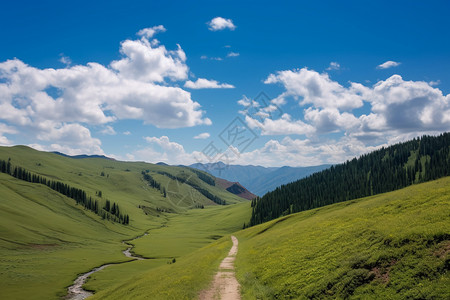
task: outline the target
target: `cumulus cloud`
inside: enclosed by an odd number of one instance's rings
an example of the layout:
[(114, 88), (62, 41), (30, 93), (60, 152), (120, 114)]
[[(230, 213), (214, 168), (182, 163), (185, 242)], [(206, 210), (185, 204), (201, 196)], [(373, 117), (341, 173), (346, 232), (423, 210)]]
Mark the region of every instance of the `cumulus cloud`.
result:
[(337, 132), (343, 130), (348, 131), (358, 127), (360, 123), (358, 119), (353, 114), (345, 112), (341, 113), (338, 109), (334, 108), (316, 109), (310, 107), (304, 111), (304, 116), (305, 120), (309, 122), (314, 129), (313, 133), (314, 132), (324, 134), (324, 133)]
[(299, 120), (293, 120), (289, 114), (283, 114), (281, 118), (273, 120), (266, 115), (259, 114), (265, 119), (262, 122), (247, 115), (245, 118), (247, 124), (252, 130), (257, 128), (261, 129), (261, 134), (264, 135), (304, 135), (313, 133), (315, 131), (314, 127)]
[(221, 84), (214, 80), (210, 80), (202, 78), (198, 78), (195, 82), (188, 80), (184, 85), (184, 87), (192, 89), (226, 89), (235, 88), (233, 85), (224, 83)]
[(400, 132), (423, 131), (446, 130), (450, 130), (450, 95), (444, 95), (441, 90), (433, 87), (428, 82), (418, 81), (404, 81), (402, 77), (398, 75), (393, 75), (384, 81), (380, 81), (371, 88), (362, 89), (363, 94), (372, 107), (372, 112), (371, 117), (362, 116), (364, 120), (363, 124), (373, 130), (395, 130)]
[(154, 26), (150, 28), (144, 28), (138, 31), (137, 35), (144, 37), (148, 39), (151, 38), (157, 33), (166, 31), (166, 28), (162, 25), (157, 25), (159, 26)]
[(127, 40), (121, 43), (121, 47), (120, 52), (125, 56), (119, 60), (111, 62), (111, 67), (121, 75), (128, 79), (133, 79), (145, 82), (163, 82), (166, 77), (174, 81), (187, 79), (188, 73), (188, 68), (185, 63), (186, 59), (186, 55), (179, 45), (177, 50), (169, 51), (162, 45), (155, 47), (145, 38), (140, 40)]
[[(210, 125), (212, 120), (205, 118), (199, 103), (192, 100), (190, 93), (177, 86), (169, 86), (172, 81), (187, 80), (188, 70), (185, 53), (179, 45), (176, 50), (168, 50), (162, 45), (152, 44), (147, 38), (150, 34), (149, 30), (141, 33), (142, 38), (138, 40), (126, 40), (122, 42), (120, 50), (123, 57), (106, 66), (93, 62), (82, 65), (75, 65), (60, 69), (41, 69), (30, 66), (18, 59), (8, 60), (0, 63), (0, 120), (31, 138), (47, 142), (46, 146), (36, 142), (43, 149), (63, 149), (71, 141), (56, 133), (70, 131), (70, 136), (76, 140), (75, 130), (89, 141), (85, 153), (96, 151), (102, 153), (100, 141), (92, 138), (88, 126), (101, 125), (108, 129), (109, 123), (124, 119), (133, 119), (162, 128), (172, 128), (189, 127), (203, 124)], [(162, 27), (154, 27), (155, 32), (162, 31)], [(7, 142), (3, 136), (3, 142)]]
[(216, 17), (207, 23), (210, 31), (218, 31), (226, 29), (234, 30), (236, 27), (233, 23), (231, 19), (227, 19), (220, 17)]
[(202, 133), (198, 135), (194, 136), (194, 139), (206, 139), (210, 137), (210, 134), (206, 132), (204, 133)]
[(38, 125), (39, 127), (39, 132), (37, 137), (40, 141), (49, 142), (49, 145), (40, 143), (30, 144), (30, 146), (38, 150), (45, 151), (57, 151), (71, 155), (88, 154), (105, 154), (101, 148), (101, 140), (92, 137), (89, 129), (79, 124), (56, 124), (50, 121), (48, 121)]
[(328, 74), (325, 73), (321, 74), (315, 71), (304, 68), (295, 70), (280, 71), (275, 74), (270, 74), (264, 82), (265, 84), (281, 83), (287, 91), (280, 96), (283, 97), (291, 96), (296, 97), (301, 97), (300, 105), (304, 105), (311, 104), (316, 107), (332, 107), (336, 108), (349, 109), (361, 107), (363, 103), (361, 96), (357, 93), (356, 94), (352, 87), (346, 88), (336, 82), (331, 80)]
[(387, 61), (377, 66), (377, 69), (386, 69), (399, 66), (401, 63), (399, 62), (391, 61)]
[[(386, 142), (396, 136), (400, 136), (446, 131), (450, 130), (450, 95), (445, 95), (437, 88), (433, 87), (431, 83), (420, 81), (405, 81), (400, 75), (394, 75), (371, 86), (351, 82), (347, 88), (334, 81), (326, 74), (320, 74), (314, 71), (304, 68), (299, 70), (289, 71), (282, 71), (270, 75), (264, 83), (281, 83), (286, 90), (271, 102), (283, 105), (289, 97), (297, 101), (301, 107), (298, 111), (303, 114), (304, 121), (283, 117), (276, 119), (266, 119), (261, 122), (257, 122), (251, 118), (246, 119), (249, 126), (259, 126), (265, 134), (272, 135), (295, 134), (325, 134), (333, 132), (339, 133), (356, 138), (367, 143), (375, 143)], [(370, 112), (357, 115), (352, 110), (362, 107), (365, 103)], [(243, 99), (237, 102), (244, 106), (249, 104), (248, 99)], [(279, 130), (273, 130), (276, 123)]]

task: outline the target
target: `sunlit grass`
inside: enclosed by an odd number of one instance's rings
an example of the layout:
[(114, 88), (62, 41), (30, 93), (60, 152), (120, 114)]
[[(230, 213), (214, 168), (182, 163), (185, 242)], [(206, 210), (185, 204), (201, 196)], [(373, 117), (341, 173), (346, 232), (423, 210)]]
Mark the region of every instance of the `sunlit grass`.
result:
[(420, 299), (450, 299), (450, 278), (447, 271), (449, 267), (450, 209), (450, 177), (439, 180), (376, 196), (337, 204), (288, 216), (240, 232), (236, 235), (240, 240), (240, 247), (236, 263), (238, 278), (242, 285), (244, 299), (348, 298), (399, 299), (411, 298)]

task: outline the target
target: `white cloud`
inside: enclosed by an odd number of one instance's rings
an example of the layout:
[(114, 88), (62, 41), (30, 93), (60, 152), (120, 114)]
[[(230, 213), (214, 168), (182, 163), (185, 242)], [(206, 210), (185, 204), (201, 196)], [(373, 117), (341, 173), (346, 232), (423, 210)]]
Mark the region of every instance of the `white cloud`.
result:
[(71, 65), (72, 63), (71, 59), (67, 56), (64, 56), (63, 52), (62, 54), (61, 52), (59, 61), (67, 66)]
[(138, 31), (137, 35), (144, 37), (148, 39), (152, 38), (155, 34), (161, 32), (165, 32), (166, 30), (166, 29), (163, 25), (160, 25), (149, 28), (144, 28), (139, 31)]
[[(108, 130), (108, 123), (124, 119), (137, 119), (161, 128), (172, 128), (189, 127), (203, 124), (210, 125), (212, 121), (204, 116), (199, 104), (191, 99), (191, 94), (178, 86), (169, 86), (167, 79), (171, 81), (187, 79), (186, 55), (179, 45), (176, 50), (168, 50), (163, 46), (153, 46), (144, 35), (140, 40), (126, 40), (122, 42), (120, 51), (123, 57), (107, 66), (92, 62), (85, 65), (77, 65), (59, 69), (41, 69), (30, 66), (18, 59), (8, 60), (0, 63), (0, 120), (17, 128), (17, 134), (27, 135), (35, 144), (48, 149), (64, 149), (71, 142), (58, 133), (70, 129), (70, 137), (76, 140), (75, 130), (90, 141), (85, 151), (102, 153), (101, 144), (90, 136), (89, 125), (102, 125)], [(74, 151), (79, 148), (77, 144), (72, 144)], [(7, 142), (4, 136), (1, 141)], [(42, 145), (42, 141), (48, 143)]]
[(245, 118), (247, 124), (252, 130), (257, 128), (261, 129), (261, 134), (264, 135), (304, 135), (314, 133), (315, 131), (314, 127), (299, 120), (292, 120), (291, 116), (287, 114), (283, 114), (281, 118), (274, 120), (267, 117), (269, 115), (265, 115), (259, 114), (265, 119), (262, 121), (257, 120), (247, 115)]
[(315, 109), (310, 107), (304, 111), (304, 116), (305, 120), (309, 122), (315, 130), (314, 131), (318, 133), (325, 133), (343, 131), (350, 131), (358, 127), (360, 123), (358, 119), (353, 114), (345, 112), (343, 113), (339, 112), (339, 110), (335, 108)]
[(437, 81), (430, 81), (429, 84), (431, 86), (435, 86), (440, 85), (441, 81), (439, 80), (435, 80)]
[(186, 80), (189, 69), (185, 63), (186, 59), (186, 55), (179, 45), (177, 50), (169, 51), (162, 45), (157, 47), (152, 46), (146, 38), (140, 40), (127, 40), (121, 43), (121, 47), (120, 51), (124, 56), (122, 59), (111, 62), (111, 67), (127, 79), (133, 79), (145, 82), (163, 82), (165, 77), (174, 80)]
[(209, 57), (205, 55), (202, 55), (200, 58), (203, 60), (210, 60), (219, 61), (223, 61), (223, 58), (221, 57)]
[(184, 87), (192, 89), (225, 89), (234, 88), (234, 86), (229, 84), (224, 83), (220, 84), (216, 81), (214, 80), (210, 80), (202, 78), (198, 78), (195, 82), (188, 80), (184, 85)]
[(263, 82), (267, 84), (280, 83), (285, 87), (286, 91), (281, 97), (293, 96), (294, 97), (301, 97), (300, 105), (304, 105), (311, 104), (318, 108), (332, 107), (336, 108), (349, 109), (361, 107), (363, 103), (361, 96), (356, 93), (352, 88), (346, 88), (334, 81), (332, 81), (327, 73), (319, 74), (318, 72), (305, 68), (297, 70), (280, 71), (275, 74), (272, 74)]
[(57, 151), (71, 155), (88, 154), (105, 154), (101, 148), (101, 141), (98, 139), (91, 136), (89, 129), (79, 124), (56, 124), (50, 121), (39, 124), (39, 132), (37, 137), (40, 141), (49, 142), (48, 144), (37, 143), (29, 145), (36, 149), (44, 151)]
[(16, 134), (17, 132), (18, 131), (14, 128), (5, 124), (1, 123), (0, 124), (0, 145), (3, 146), (7, 146), (12, 145), (12, 141), (10, 141), (6, 136), (5, 138), (4, 134)]
[(235, 52), (229, 52), (227, 55), (227, 57), (236, 57), (240, 55), (239, 53)]
[(220, 17), (216, 17), (207, 23), (210, 31), (217, 31), (227, 29), (234, 30), (236, 27), (233, 23), (231, 19), (227, 19)]
[(340, 65), (338, 62), (330, 62), (329, 68), (328, 66), (326, 70), (339, 70), (341, 66)]
[(196, 136), (194, 136), (194, 139), (206, 139), (210, 137), (210, 134), (206, 132), (204, 133), (202, 133)]
[(386, 69), (399, 66), (401, 63), (399, 62), (391, 61), (387, 61), (377, 66), (377, 69)]
[[(296, 134), (325, 134), (333, 132), (344, 134), (350, 137), (354, 137), (369, 144), (387, 142), (397, 136), (413, 135), (419, 133), (432, 133), (450, 130), (450, 95), (444, 95), (441, 90), (433, 87), (430, 83), (419, 81), (404, 81), (400, 75), (394, 75), (369, 87), (356, 83), (350, 83), (350, 87), (344, 87), (329, 78), (328, 74), (322, 74), (305, 69), (294, 71), (282, 71), (270, 75), (264, 83), (282, 83), (286, 91), (273, 100), (279, 105), (284, 105), (289, 97), (297, 100), (301, 106), (299, 110), (303, 115), (304, 121), (284, 117), (272, 119), (267, 117), (262, 121), (257, 121), (252, 118), (245, 119), (249, 126), (259, 126), (264, 134), (271, 135)], [(355, 108), (362, 107), (365, 102), (367, 107), (368, 113), (357, 115), (351, 111)], [(250, 105), (248, 99), (243, 99), (237, 102), (242, 106)]]
[(187, 153), (182, 145), (178, 143), (170, 141), (170, 139), (166, 136), (158, 137), (147, 137), (143, 138), (150, 144), (150, 146), (136, 151), (132, 153), (126, 155), (130, 157), (137, 160), (141, 160), (154, 163), (160, 162), (164, 162), (170, 164), (175, 165), (179, 164), (188, 165), (195, 163), (196, 161), (195, 157), (200, 155), (202, 153), (198, 152)]
[(130, 131), (127, 131), (123, 132), (123, 135), (131, 135), (131, 132)]
[(117, 134), (113, 127), (109, 125), (105, 126), (103, 130), (99, 131), (103, 134), (108, 135), (115, 135)]
[(429, 131), (438, 130), (450, 130), (450, 99), (449, 95), (443, 95), (442, 91), (436, 88), (432, 87), (429, 83), (420, 81), (404, 81), (402, 77), (398, 75), (393, 75), (384, 81), (380, 81), (374, 85), (372, 89), (366, 89), (362, 94), (372, 106), (372, 115), (370, 120), (366, 120), (369, 116), (363, 116), (364, 122), (362, 123), (372, 130), (394, 130), (400, 132)]

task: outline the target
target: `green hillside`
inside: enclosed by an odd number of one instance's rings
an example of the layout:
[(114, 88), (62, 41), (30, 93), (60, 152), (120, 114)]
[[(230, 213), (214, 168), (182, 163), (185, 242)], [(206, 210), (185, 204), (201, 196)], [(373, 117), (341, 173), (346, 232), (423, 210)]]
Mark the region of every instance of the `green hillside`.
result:
[[(101, 158), (74, 159), (21, 146), (11, 147), (0, 147), (0, 160), (10, 161), (12, 168), (21, 167), (31, 174), (62, 183), (84, 191), (103, 208), (107, 200), (120, 206), (120, 211), (130, 216), (130, 223), (126, 225), (108, 220), (76, 203), (74, 199), (67, 197), (43, 184), (28, 182), (0, 172), (0, 273), (1, 299), (57, 299), (66, 294), (66, 289), (79, 274), (106, 263), (117, 263), (129, 260), (120, 252), (128, 247), (121, 242), (154, 230), (173, 229), (172, 237), (176, 240), (177, 229), (183, 237), (191, 226), (198, 226), (194, 221), (178, 227), (172, 225), (177, 216), (194, 216), (205, 221), (202, 225), (209, 226), (211, 232), (199, 233), (196, 242), (189, 239), (176, 241), (165, 237), (158, 240), (159, 250), (155, 250), (152, 243), (158, 234), (146, 236), (136, 241), (137, 247), (132, 251), (144, 257), (177, 257), (188, 254), (226, 234), (241, 228), (244, 221), (250, 217), (249, 203), (220, 187), (207, 183), (204, 176), (185, 168), (139, 163), (120, 162)], [(153, 177), (166, 190), (166, 196), (158, 189), (151, 187), (143, 177), (143, 171)], [(207, 195), (213, 195), (221, 199), (227, 204), (243, 204), (235, 205), (217, 205)], [(173, 246), (183, 249), (172, 253), (166, 251)], [(159, 262), (153, 261), (149, 264), (145, 261), (147, 269), (149, 265), (156, 267)], [(229, 209), (236, 212), (233, 217), (229, 217)], [(211, 217), (223, 220), (212, 223)]]
[(426, 136), (380, 149), (314, 174), (298, 181), (283, 185), (259, 198), (255, 199), (252, 204), (253, 212), (249, 222), (250, 226), (263, 223), (281, 216), (340, 202), (397, 190), (411, 185), (436, 179), (446, 176), (450, 176), (450, 133), (444, 133), (438, 136)]
[(450, 267), (450, 176), (438, 180), (413, 186), (397, 191), (361, 199), (336, 204), (283, 217), (242, 231), (236, 234), (240, 241), (240, 247), (236, 265), (244, 299), (346, 299), (450, 299), (450, 276), (448, 272)]

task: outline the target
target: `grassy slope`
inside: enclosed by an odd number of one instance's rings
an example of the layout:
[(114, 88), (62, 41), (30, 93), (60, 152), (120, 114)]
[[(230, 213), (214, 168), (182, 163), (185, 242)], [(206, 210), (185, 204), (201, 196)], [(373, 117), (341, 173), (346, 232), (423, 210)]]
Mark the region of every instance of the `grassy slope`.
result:
[(448, 273), (450, 258), (450, 176), (439, 180), (372, 197), (337, 204), (280, 218), (242, 231), (236, 234), (240, 241), (236, 264), (239, 280), (242, 285), (244, 299), (334, 298), (395, 299), (450, 299), (450, 277)]
[(45, 187), (21, 181), (4, 174), (0, 174), (0, 258), (0, 292), (3, 299), (54, 299), (65, 294), (65, 287), (70, 285), (76, 274), (84, 272), (95, 266), (111, 261), (125, 261), (124, 257), (120, 252), (125, 248), (118, 241), (130, 235), (130, 231), (123, 226), (107, 222), (100, 222), (89, 212), (80, 209), (73, 204), (73, 200), (65, 197)]
[[(158, 213), (157, 208), (180, 213), (191, 212), (187, 209), (197, 204), (203, 204), (211, 209), (193, 210), (194, 214), (202, 211), (206, 214), (225, 207), (219, 207), (186, 184), (180, 184), (155, 172), (164, 171), (176, 175), (186, 171), (188, 176), (192, 175), (182, 168), (139, 163), (119, 162), (96, 158), (90, 159), (73, 159), (18, 146), (20, 147), (0, 147), (0, 159), (12, 159), (13, 166), (21, 166), (32, 172), (84, 189), (91, 196), (101, 189), (104, 198), (120, 204), (121, 211), (130, 215), (130, 226), (125, 226), (102, 220), (98, 216), (75, 205), (75, 201), (61, 195), (42, 185), (23, 182), (5, 174), (0, 174), (0, 298), (6, 297), (12, 299), (56, 299), (65, 293), (65, 287), (70, 285), (76, 274), (85, 272), (96, 266), (109, 262), (118, 262), (126, 260), (121, 251), (126, 247), (120, 241), (134, 237), (148, 230), (159, 228), (165, 223), (170, 223), (175, 214)], [(142, 180), (140, 172), (147, 169), (168, 189), (168, 198), (162, 197), (160, 192), (147, 186)], [(242, 199), (217, 187), (211, 187), (194, 176), (190, 180), (218, 195), (230, 203), (238, 203)], [(151, 247), (151, 242), (141, 246), (139, 254), (148, 255), (164, 256), (164, 253), (155, 253)], [(179, 255), (187, 253), (215, 239), (202, 237), (202, 242), (193, 244)], [(250, 217), (244, 215), (238, 224), (242, 223)], [(155, 268), (158, 264), (146, 262)], [(144, 211), (138, 206), (147, 206)], [(103, 171), (106, 176), (99, 176)], [(229, 230), (224, 228), (222, 234)]]

